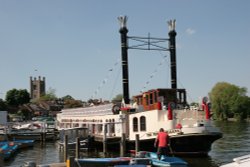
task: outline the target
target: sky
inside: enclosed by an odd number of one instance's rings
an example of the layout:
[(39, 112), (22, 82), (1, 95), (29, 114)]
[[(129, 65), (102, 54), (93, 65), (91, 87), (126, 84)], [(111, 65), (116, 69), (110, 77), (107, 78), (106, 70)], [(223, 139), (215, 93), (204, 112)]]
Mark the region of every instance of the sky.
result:
[[(40, 76), (46, 78), (46, 91), (54, 91), (57, 97), (69, 95), (76, 99), (86, 101), (91, 98), (101, 98), (105, 100), (110, 100), (122, 92), (121, 57), (121, 48), (118, 17), (126, 15), (127, 19), (128, 36), (149, 37), (168, 38), (168, 26), (167, 21), (176, 19), (177, 67), (177, 87), (186, 89), (188, 95), (186, 99), (190, 102), (197, 102), (201, 97), (207, 96), (217, 82), (227, 82), (240, 87), (245, 87), (248, 91), (247, 95), (250, 96), (250, 18), (250, 0), (242, 0), (157, 0), (75, 0), (0, 0), (0, 98), (4, 99), (8, 90), (15, 89), (27, 89), (30, 93), (30, 77), (36, 77)], [(130, 96), (138, 95), (142, 91), (158, 88), (171, 88), (170, 71), (170, 63), (169, 52), (159, 51), (145, 51), (128, 49), (129, 66)]]

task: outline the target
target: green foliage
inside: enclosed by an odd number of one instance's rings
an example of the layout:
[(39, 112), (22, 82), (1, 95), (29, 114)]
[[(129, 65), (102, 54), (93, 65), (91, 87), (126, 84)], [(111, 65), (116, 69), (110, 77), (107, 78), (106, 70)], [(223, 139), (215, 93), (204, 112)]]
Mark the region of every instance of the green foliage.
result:
[(196, 102), (192, 102), (191, 101), (190, 106), (194, 106), (198, 107), (199, 105), (200, 104)]
[(6, 110), (7, 105), (6, 104), (1, 98), (0, 101), (0, 112), (2, 110)]
[(55, 89), (49, 88), (49, 89), (44, 96), (40, 97), (39, 100), (40, 102), (40, 100), (43, 101), (53, 101), (57, 99), (56, 92), (55, 94), (56, 90)]
[(83, 106), (81, 102), (82, 101), (71, 99), (67, 99), (65, 100), (64, 101), (64, 108), (71, 108), (82, 107)]
[(117, 96), (113, 98), (112, 101), (113, 103), (118, 102), (122, 102), (123, 96), (122, 94), (117, 94), (119, 95), (115, 95)]
[(17, 106), (28, 103), (30, 100), (30, 95), (26, 89), (22, 89), (16, 90), (18, 89), (11, 89), (13, 90), (9, 90), (6, 95), (6, 103), (11, 106)]
[(236, 118), (237, 120), (241, 120), (245, 118), (249, 115), (250, 111), (249, 112), (250, 106), (250, 98), (246, 96), (247, 90), (246, 88), (241, 88), (235, 85), (225, 82), (219, 82), (214, 86), (209, 94), (211, 102), (212, 102), (212, 110), (216, 118), (222, 120), (229, 118)]
[(61, 98), (61, 99), (65, 101), (66, 100), (74, 100), (74, 98), (72, 96), (68, 95), (65, 96)]

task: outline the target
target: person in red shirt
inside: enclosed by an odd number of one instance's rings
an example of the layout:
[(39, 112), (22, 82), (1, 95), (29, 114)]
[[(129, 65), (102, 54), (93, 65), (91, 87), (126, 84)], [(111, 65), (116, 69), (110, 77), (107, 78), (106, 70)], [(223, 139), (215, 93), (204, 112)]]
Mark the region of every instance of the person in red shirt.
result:
[[(155, 140), (154, 145), (156, 147), (158, 147), (157, 152), (158, 158), (160, 161), (161, 156), (163, 155), (167, 155), (168, 139), (168, 133), (164, 132), (164, 129), (162, 128), (160, 128), (159, 132)], [(158, 142), (158, 146), (157, 144)]]

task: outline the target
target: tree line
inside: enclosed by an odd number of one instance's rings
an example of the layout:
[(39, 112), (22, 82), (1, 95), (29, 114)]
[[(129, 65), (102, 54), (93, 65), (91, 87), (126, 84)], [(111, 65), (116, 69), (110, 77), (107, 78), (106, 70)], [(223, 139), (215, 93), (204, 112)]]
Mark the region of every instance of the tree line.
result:
[[(25, 89), (15, 89), (15, 88), (8, 91), (7, 92), (4, 100), (0, 98), (0, 111), (8, 111), (9, 114), (14, 114), (25, 117), (25, 119), (30, 119), (34, 116), (25, 106), (28, 104), (34, 104), (38, 106), (42, 106), (39, 104), (49, 102), (53, 104), (58, 107), (49, 107), (52, 109), (56, 110), (60, 110), (63, 108), (65, 109), (70, 108), (74, 108), (87, 106), (91, 104), (98, 105), (104, 103), (109, 103), (109, 101), (105, 100), (103, 101), (99, 99), (90, 99), (86, 101), (78, 100), (73, 98), (72, 96), (68, 95), (59, 98), (56, 96), (56, 92), (55, 89), (49, 88), (49, 89), (45, 94), (40, 97), (35, 99), (31, 99), (30, 96), (29, 92)], [(117, 100), (121, 101), (122, 99), (122, 95), (118, 95), (112, 100), (115, 101)], [(49, 115), (50, 110), (49, 112), (48, 110), (45, 114)]]
[[(241, 87), (225, 82), (217, 82), (209, 93), (209, 98), (212, 105), (211, 110), (212, 110), (213, 118), (219, 120), (225, 120), (231, 118), (238, 120), (242, 120), (246, 119), (250, 117), (250, 97), (247, 96), (247, 90), (245, 87)], [(49, 89), (46, 94), (35, 100), (31, 100), (29, 92), (25, 89), (11, 89), (6, 94), (5, 101), (2, 99), (0, 99), (0, 111), (5, 110), (9, 112), (15, 112), (20, 111), (21, 106), (28, 103), (38, 103), (42, 101), (54, 101), (63, 106), (63, 108), (70, 108), (81, 107), (85, 104), (91, 104), (89, 103), (97, 104), (101, 103), (99, 99), (90, 99), (86, 102), (79, 100), (74, 99), (70, 94), (60, 98), (57, 98), (56, 94), (54, 89)], [(122, 101), (122, 95), (120, 94), (112, 99), (112, 102)], [(27, 111), (22, 111), (25, 112)]]

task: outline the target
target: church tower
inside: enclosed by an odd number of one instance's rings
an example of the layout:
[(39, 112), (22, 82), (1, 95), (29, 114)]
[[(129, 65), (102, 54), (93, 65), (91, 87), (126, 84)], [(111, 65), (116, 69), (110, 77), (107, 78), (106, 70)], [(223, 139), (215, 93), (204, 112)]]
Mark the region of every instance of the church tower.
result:
[(45, 77), (43, 77), (42, 81), (40, 76), (39, 75), (38, 80), (35, 76), (34, 79), (31, 77), (30, 78), (30, 94), (31, 98), (30, 96), (31, 99), (35, 99), (39, 98), (44, 95), (45, 95)]

